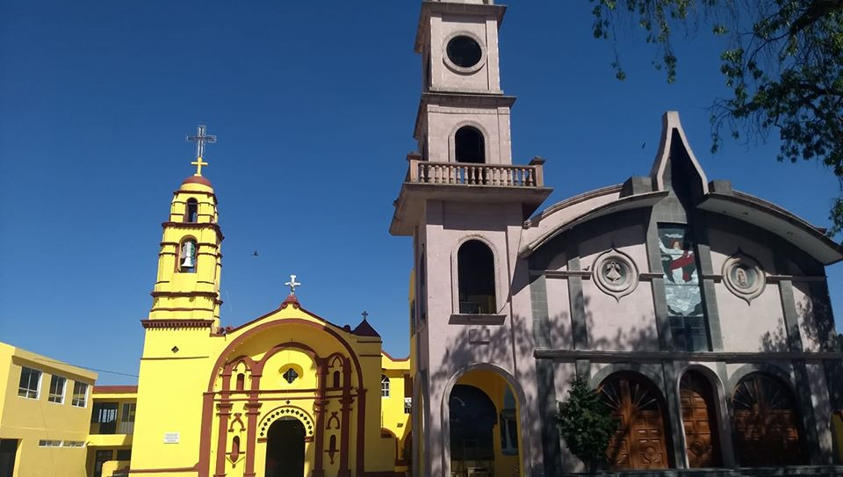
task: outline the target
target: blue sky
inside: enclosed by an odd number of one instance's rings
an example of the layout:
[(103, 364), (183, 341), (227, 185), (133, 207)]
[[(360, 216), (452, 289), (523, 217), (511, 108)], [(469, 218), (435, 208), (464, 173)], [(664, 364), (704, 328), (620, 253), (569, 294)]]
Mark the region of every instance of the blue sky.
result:
[[(285, 282), (293, 272), (303, 284), (298, 293), (304, 306), (334, 322), (355, 324), (365, 309), (393, 355), (405, 355), (408, 349), (407, 286), (411, 263), (411, 239), (387, 234), (393, 205), (406, 170), (405, 154), (416, 147), (411, 135), (420, 92), (420, 58), (412, 51), (419, 10), (418, 1), (324, 2), (249, 1), (110, 2), (5, 0), (0, 9), (0, 340), (77, 365), (136, 375), (144, 337), (139, 322), (149, 311), (160, 237), (173, 191), (192, 170), (194, 146), (183, 138), (203, 122), (219, 142), (208, 147), (206, 175), (216, 187), (223, 233), (222, 324), (238, 325), (275, 308), (286, 296)], [(820, 226), (827, 226), (828, 208), (838, 186), (830, 172), (814, 162), (783, 164), (776, 162), (777, 143), (727, 142), (719, 154), (709, 154), (708, 105), (726, 94), (718, 69), (719, 42), (703, 32), (680, 37), (678, 83), (671, 85), (651, 65), (654, 55), (639, 33), (621, 31), (620, 53), (629, 77), (623, 83), (613, 79), (611, 43), (592, 39), (589, 1), (512, 1), (501, 31), (502, 82), (505, 92), (519, 97), (512, 114), (513, 158), (523, 164), (536, 154), (546, 158), (545, 181), (556, 189), (546, 206), (571, 195), (648, 173), (658, 145), (661, 113), (678, 109), (691, 144), (709, 179), (730, 179), (737, 189), (765, 198)], [(843, 265), (828, 268), (834, 308), (842, 311)], [(101, 372), (100, 383), (132, 383), (134, 377)]]

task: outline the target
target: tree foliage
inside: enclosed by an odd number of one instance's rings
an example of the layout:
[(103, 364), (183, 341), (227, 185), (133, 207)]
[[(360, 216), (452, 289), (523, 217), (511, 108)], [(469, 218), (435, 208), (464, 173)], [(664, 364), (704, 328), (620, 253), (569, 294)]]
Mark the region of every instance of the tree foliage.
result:
[[(722, 52), (720, 69), (732, 97), (714, 100), (710, 112), (714, 152), (721, 145), (724, 132), (736, 138), (765, 138), (770, 131), (777, 132), (781, 140), (778, 161), (817, 160), (829, 168), (835, 175), (843, 192), (843, 0), (588, 0), (594, 4), (594, 37), (616, 41), (616, 27), (622, 18), (634, 20), (657, 50), (656, 67), (666, 72), (668, 82), (676, 81), (678, 61), (672, 42), (675, 30), (708, 27), (715, 34), (725, 37), (725, 48)], [(831, 206), (832, 236), (843, 230), (843, 193), (838, 193)], [(624, 79), (625, 73), (620, 63), (616, 49), (614, 66), (618, 79)]]
[(609, 410), (605, 405), (597, 391), (590, 389), (586, 380), (579, 376), (575, 376), (572, 380), (566, 401), (559, 404), (557, 423), (561, 434), (571, 452), (581, 460), (587, 467), (589, 472), (594, 473), (606, 460), (607, 451), (611, 436), (616, 431), (617, 423), (612, 417)]

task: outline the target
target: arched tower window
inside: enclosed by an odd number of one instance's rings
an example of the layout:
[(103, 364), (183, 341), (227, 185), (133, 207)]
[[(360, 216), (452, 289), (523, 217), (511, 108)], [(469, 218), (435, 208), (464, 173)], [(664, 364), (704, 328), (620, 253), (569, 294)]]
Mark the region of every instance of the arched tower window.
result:
[(382, 375), (381, 384), (381, 396), (384, 397), (389, 397), (390, 393), (390, 381), (388, 377), (384, 375)]
[(335, 388), (339, 388), (343, 385), (341, 383), (341, 379), (340, 370), (339, 372), (338, 370), (333, 372), (333, 386), (331, 386)]
[(486, 162), (485, 153), (485, 141), (482, 133), (476, 128), (469, 126), (464, 126), (457, 131), (455, 135), (455, 154), (456, 162), (471, 163), (476, 163), (481, 164)]
[(179, 271), (183, 273), (196, 273), (196, 258), (197, 254), (196, 241), (192, 239), (189, 239), (182, 242), (179, 253)]
[(458, 276), (459, 312), (465, 314), (491, 314), (496, 313), (495, 285), (495, 275), (494, 254), (488, 246), (477, 240), (471, 240), (464, 243), (458, 251)]
[(237, 375), (236, 382), (236, 390), (239, 391), (243, 391), (245, 387), (245, 376), (242, 372)]
[(187, 200), (186, 209), (185, 222), (192, 223), (196, 223), (198, 220), (198, 203), (195, 198), (191, 198)]

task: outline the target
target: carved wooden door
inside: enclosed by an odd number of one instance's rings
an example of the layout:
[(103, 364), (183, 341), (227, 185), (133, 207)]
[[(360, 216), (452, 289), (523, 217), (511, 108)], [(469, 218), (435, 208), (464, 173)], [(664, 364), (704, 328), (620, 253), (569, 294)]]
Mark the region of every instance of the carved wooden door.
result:
[(802, 464), (802, 456), (798, 425), (799, 415), (795, 407), (795, 402), (789, 390), (776, 379), (760, 374), (752, 374), (742, 380), (735, 389), (733, 400), (736, 437), (739, 462), (741, 466), (773, 466)]
[(692, 371), (685, 373), (680, 383), (680, 396), (686, 444), (686, 453), (690, 468), (715, 467), (721, 464), (719, 452), (713, 395), (710, 385), (706, 379)]
[(636, 378), (624, 376), (610, 378), (602, 384), (600, 389), (604, 402), (612, 410), (612, 414), (618, 421), (618, 427), (610, 442), (608, 453), (609, 463), (613, 469), (660, 469), (667, 468), (668, 462), (666, 447), (664, 423), (659, 393), (652, 385)]

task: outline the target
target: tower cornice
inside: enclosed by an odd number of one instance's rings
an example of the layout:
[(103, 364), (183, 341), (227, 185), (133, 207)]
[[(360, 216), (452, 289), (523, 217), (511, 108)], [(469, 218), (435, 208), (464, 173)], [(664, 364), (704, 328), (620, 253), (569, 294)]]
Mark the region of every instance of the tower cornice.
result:
[(481, 107), (502, 107), (511, 108), (516, 101), (516, 97), (500, 94), (455, 92), (435, 91), (422, 93), (415, 122), (413, 134), (414, 138), (418, 140), (421, 136), (420, 127), (428, 105), (460, 107), (461, 106), (474, 108)]
[(422, 53), (426, 27), (429, 22), (431, 15), (435, 13), (442, 14), (484, 16), (495, 18), (499, 28), (502, 23), (507, 6), (503, 5), (456, 3), (437, 1), (423, 1), (421, 10), (417, 30), (414, 49), (416, 53)]
[(203, 222), (178, 222), (168, 221), (161, 224), (164, 229), (170, 228), (177, 229), (210, 229), (214, 230), (217, 236), (218, 242), (222, 242), (225, 238), (218, 224), (217, 223)]

